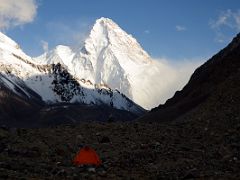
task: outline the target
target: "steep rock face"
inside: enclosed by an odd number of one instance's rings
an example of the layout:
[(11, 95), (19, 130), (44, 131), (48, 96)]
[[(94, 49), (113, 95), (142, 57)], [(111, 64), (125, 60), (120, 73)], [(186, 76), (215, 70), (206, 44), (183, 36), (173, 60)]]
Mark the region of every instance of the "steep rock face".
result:
[(226, 125), (230, 123), (230, 120), (235, 122), (240, 115), (240, 71), (240, 34), (238, 34), (228, 46), (215, 55), (209, 60), (195, 71), (187, 85), (180, 91), (176, 92), (173, 98), (169, 99), (164, 105), (161, 105), (153, 110), (141, 119), (144, 120), (163, 121), (167, 121), (182, 117), (183, 116), (190, 116), (194, 119), (205, 119), (202, 121), (206, 121), (210, 119), (219, 123), (223, 121), (227, 124)]
[(150, 109), (156, 106), (159, 101), (163, 102), (161, 94), (165, 89), (164, 82), (157, 80), (159, 76), (163, 76), (167, 74), (162, 71), (169, 71), (170, 74), (177, 77), (166, 65), (153, 60), (143, 49), (137, 41), (137, 40), (123, 30), (114, 22), (110, 19), (106, 18), (101, 18), (96, 21), (82, 47), (77, 50), (73, 50), (69, 47), (65, 46), (58, 46), (54, 49), (34, 59), (39, 64), (62, 63), (73, 76), (80, 80), (87, 81), (99, 87), (110, 88), (114, 90), (116, 89), (141, 106), (147, 109)]
[(56, 63), (42, 65), (35, 62), (20, 49), (19, 45), (0, 32), (0, 63), (1, 75), (0, 80), (3, 86), (15, 93), (19, 96), (33, 100), (37, 99), (48, 104), (61, 103), (74, 103), (98, 105), (104, 105), (123, 110), (130, 111), (137, 114), (143, 113), (144, 109), (134, 103), (125, 96), (117, 91), (115, 91), (105, 87), (96, 86), (89, 81), (80, 80), (70, 74), (60, 63), (65, 64), (62, 62), (55, 64)]
[(64, 68), (59, 63), (55, 65), (53, 63), (52, 67), (53, 81), (52, 80), (53, 90), (60, 98), (62, 100), (60, 101), (73, 103), (92, 104), (99, 105), (104, 104), (117, 109), (127, 110), (132, 112), (136, 114), (140, 114), (144, 112), (144, 110), (139, 106), (134, 103), (126, 97), (126, 96), (115, 90), (99, 88), (90, 84), (88, 84), (84, 86), (84, 83), (80, 82), (77, 81), (72, 75), (68, 73), (68, 71)]

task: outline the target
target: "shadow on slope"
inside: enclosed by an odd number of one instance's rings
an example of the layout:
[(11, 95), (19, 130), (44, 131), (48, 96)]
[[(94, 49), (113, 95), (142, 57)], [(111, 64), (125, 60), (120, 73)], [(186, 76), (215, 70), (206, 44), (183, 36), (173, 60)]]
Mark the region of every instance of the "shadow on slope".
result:
[[(57, 94), (64, 103), (47, 104), (42, 100), (38, 94), (28, 87), (23, 81), (16, 77), (9, 79), (5, 75), (1, 74), (0, 81), (0, 124), (2, 125), (18, 127), (32, 127), (53, 126), (61, 124), (73, 124), (85, 121), (130, 121), (145, 113), (144, 109), (137, 105), (125, 96), (116, 91), (101, 89), (95, 90), (82, 87), (80, 85), (66, 70), (61, 68), (61, 65), (51, 65), (53, 68), (53, 74), (48, 75), (54, 77), (52, 84), (55, 94)], [(89, 105), (82, 103), (70, 103), (70, 100), (76, 95), (83, 97), (87, 94), (92, 94), (94, 90), (101, 96), (105, 96), (110, 99), (116, 96), (120, 96), (124, 99), (126, 103), (125, 105), (134, 112), (114, 108), (114, 102), (109, 101), (109, 105), (100, 98)], [(45, 79), (46, 77), (37, 75), (39, 79)], [(8, 84), (4, 83), (7, 79)], [(14, 86), (14, 90), (10, 89)], [(116, 101), (115, 103), (120, 103)]]

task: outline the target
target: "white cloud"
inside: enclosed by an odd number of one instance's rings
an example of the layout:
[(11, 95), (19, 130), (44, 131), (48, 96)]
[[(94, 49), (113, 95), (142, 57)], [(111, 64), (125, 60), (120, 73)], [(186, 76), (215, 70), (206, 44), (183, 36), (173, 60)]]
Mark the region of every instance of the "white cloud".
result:
[(227, 39), (227, 37), (220, 31), (216, 31), (216, 34), (215, 41), (219, 43), (224, 43)]
[(210, 20), (210, 24), (209, 22), (211, 28), (214, 29), (219, 29), (225, 26), (226, 27), (237, 30), (238, 32), (240, 29), (240, 10), (239, 10), (235, 12), (231, 11), (233, 10), (227, 9), (229, 10), (223, 11), (219, 14), (218, 18), (214, 20)]
[(144, 33), (146, 34), (150, 34), (150, 30), (145, 30)]
[(220, 43), (222, 43), (227, 41), (231, 38), (227, 37), (227, 36), (225, 32), (228, 30), (234, 31), (235, 32), (239, 32), (240, 30), (240, 10), (234, 11), (233, 11), (230, 9), (226, 10), (221, 12), (220, 13), (216, 19), (211, 19), (209, 23), (210, 27), (215, 31), (216, 35), (215, 40)]
[(36, 16), (37, 10), (37, 5), (35, 0), (0, 0), (0, 29), (3, 30), (7, 29), (11, 27), (25, 25), (23, 24), (29, 23), (33, 21), (35, 16)]
[(49, 48), (48, 42), (47, 42), (43, 40), (41, 40), (41, 44), (44, 51), (44, 52), (48, 52), (48, 46)]
[[(190, 78), (190, 77), (196, 68), (198, 67), (204, 62), (205, 58), (197, 58), (195, 59), (186, 59), (178, 60), (160, 59), (160, 62), (163, 61), (167, 62), (167, 66), (171, 69), (172, 69), (172, 73), (173, 73), (171, 82), (169, 86), (168, 87), (167, 85), (165, 101), (166, 100), (172, 96), (174, 95), (174, 94), (177, 90), (181, 90), (189, 80)], [(166, 96), (170, 94), (170, 96), (168, 97)], [(166, 75), (169, 77), (172, 77), (168, 75)]]
[(176, 25), (175, 27), (177, 31), (186, 31), (188, 29), (185, 27), (180, 25)]
[(146, 102), (149, 102), (146, 106), (145, 108), (150, 109), (159, 105), (165, 103), (165, 101), (172, 97), (177, 90), (181, 90), (186, 84), (189, 81), (190, 77), (196, 68), (198, 67), (204, 62), (205, 58), (200, 58), (188, 60), (183, 59), (181, 60), (173, 60), (165, 58), (155, 58), (153, 62), (157, 70), (149, 69), (146, 70), (148, 71), (143, 73), (149, 75), (147, 79), (142, 78), (141, 83), (145, 85), (143, 86), (152, 87), (150, 88), (148, 94), (152, 95), (146, 97), (142, 96), (142, 100), (146, 100)]

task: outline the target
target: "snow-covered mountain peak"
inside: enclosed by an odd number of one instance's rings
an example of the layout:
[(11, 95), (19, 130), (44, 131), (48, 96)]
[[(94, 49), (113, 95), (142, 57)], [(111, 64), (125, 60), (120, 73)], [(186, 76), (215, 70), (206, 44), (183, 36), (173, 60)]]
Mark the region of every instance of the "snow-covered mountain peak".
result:
[[(83, 57), (73, 52), (71, 48), (67, 46), (60, 45), (52, 50), (45, 53), (41, 56), (33, 59), (25, 54), (20, 48), (18, 44), (3, 34), (0, 34), (0, 89), (2, 86), (22, 97), (32, 99), (37, 99), (49, 104), (56, 103), (74, 103), (98, 105), (104, 105), (119, 109), (130, 111), (137, 114), (143, 112), (144, 110), (118, 91), (107, 88), (102, 84), (99, 86), (93, 83), (89, 80), (91, 74), (86, 74), (86, 69)], [(85, 76), (73, 76), (74, 72), (73, 72), (75, 65), (77, 68), (77, 72), (85, 73)], [(78, 67), (82, 67), (83, 71), (79, 71)]]
[(5, 51), (5, 52), (18, 54), (20, 54), (18, 53), (23, 54), (22, 50), (21, 50), (19, 45), (14, 41), (10, 38), (4, 34), (0, 32), (0, 49)]
[(0, 43), (3, 44), (14, 47), (17, 47), (19, 45), (17, 43), (10, 38), (4, 34), (0, 32)]
[[(114, 33), (118, 33), (118, 36), (123, 33), (127, 34), (119, 27), (120, 26), (111, 19), (103, 17), (102, 17), (98, 19), (97, 19), (94, 24), (93, 26), (90, 34), (94, 34), (94, 32), (101, 32), (99, 33), (103, 32), (104, 33), (105, 31), (105, 35), (108, 35), (109, 31), (111, 33), (116, 32)], [(102, 30), (104, 31), (101, 31)]]
[(164, 87), (162, 82), (157, 80), (157, 77), (164, 76), (162, 72), (166, 69), (164, 64), (154, 61), (142, 47), (132, 35), (128, 34), (111, 19), (102, 17), (102, 18), (96, 20), (89, 34), (81, 48), (77, 50), (72, 50), (72, 48), (65, 46), (59, 46), (41, 56), (34, 59), (39, 64), (55, 64), (59, 63), (77, 80), (84, 84), (90, 84), (92, 88), (99, 87), (105, 89), (117, 90), (138, 104), (146, 109), (150, 109), (156, 106), (161, 100), (161, 96), (157, 97), (153, 96), (153, 94), (161, 94), (161, 92)]
[(69, 46), (59, 45), (52, 50), (48, 52), (46, 52), (40, 56), (36, 58), (34, 58), (35, 62), (37, 62), (39, 64), (54, 64), (61, 63), (63, 65), (67, 66), (71, 66), (71, 61), (73, 58), (73, 57), (75, 54), (72, 49)]
[[(3, 57), (0, 59), (0, 63), (1, 62), (5, 64), (8, 64), (13, 65), (18, 62), (14, 59), (17, 58), (18, 60), (20, 59), (16, 57), (21, 57), (21, 62), (23, 61), (27, 61), (29, 63), (34, 63), (34, 62), (31, 57), (27, 56), (21, 49), (19, 45), (13, 40), (4, 34), (0, 32), (0, 57)], [(12, 58), (13, 55), (16, 58)]]
[(105, 50), (110, 50), (115, 56), (119, 57), (123, 55), (127, 55), (129, 57), (127, 58), (122, 58), (118, 60), (123, 61), (124, 62), (120, 62), (121, 65), (127, 60), (135, 61), (137, 63), (147, 63), (151, 62), (151, 59), (147, 52), (143, 50), (143, 49), (136, 39), (132, 37), (133, 36), (128, 34), (122, 29), (112, 20), (111, 19), (102, 17), (102, 18), (96, 20), (95, 24), (94, 24), (89, 36), (86, 40), (85, 43), (84, 47), (87, 52), (87, 53), (94, 54), (98, 55)]
[(95, 25), (100, 24), (104, 26), (108, 26), (114, 28), (115, 27), (116, 28), (120, 28), (113, 20), (109, 18), (102, 17), (100, 18), (95, 21)]

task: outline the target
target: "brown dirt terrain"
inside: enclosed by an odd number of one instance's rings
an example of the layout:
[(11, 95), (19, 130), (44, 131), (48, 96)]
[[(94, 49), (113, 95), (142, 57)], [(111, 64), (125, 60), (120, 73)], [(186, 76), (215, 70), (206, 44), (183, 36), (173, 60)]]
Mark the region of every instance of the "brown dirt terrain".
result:
[[(237, 179), (240, 175), (240, 150), (240, 123), (234, 124), (231, 129), (217, 129), (214, 127), (210, 127), (198, 119), (197, 122), (185, 121), (186, 122), (168, 124), (150, 123), (101, 123), (81, 124), (75, 127), (71, 126), (61, 126), (53, 128), (31, 129), (13, 129), (1, 128), (0, 133), (1, 142), (0, 149), (0, 178), (3, 179), (106, 179), (211, 179)], [(77, 167), (72, 164), (72, 160), (81, 145), (87, 145), (92, 147), (96, 150), (103, 162), (103, 166), (93, 169), (89, 168)]]

